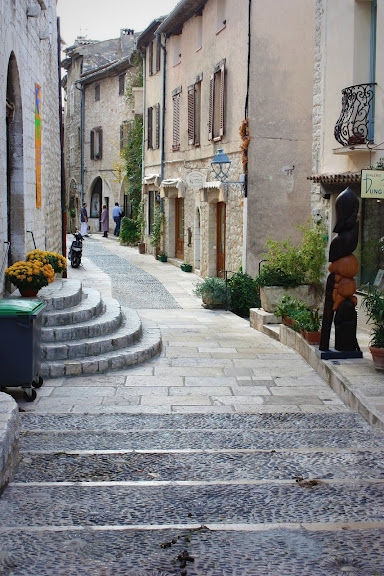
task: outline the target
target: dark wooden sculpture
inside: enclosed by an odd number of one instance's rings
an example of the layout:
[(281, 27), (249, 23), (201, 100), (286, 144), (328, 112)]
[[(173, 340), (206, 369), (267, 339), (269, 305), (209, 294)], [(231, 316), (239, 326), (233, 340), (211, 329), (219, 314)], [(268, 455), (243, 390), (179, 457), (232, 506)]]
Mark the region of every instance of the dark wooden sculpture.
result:
[(351, 352), (360, 351), (356, 336), (357, 320), (357, 314), (356, 309), (357, 299), (355, 295), (356, 285), (354, 278), (358, 271), (358, 261), (352, 253), (357, 248), (359, 224), (357, 218), (359, 207), (359, 200), (349, 186), (338, 197), (336, 201), (336, 224), (333, 231), (338, 234), (331, 242), (329, 254), (329, 274), (326, 285), (325, 298), (319, 351), (328, 351), (330, 336), (333, 318), (335, 326), (335, 350), (342, 352)]

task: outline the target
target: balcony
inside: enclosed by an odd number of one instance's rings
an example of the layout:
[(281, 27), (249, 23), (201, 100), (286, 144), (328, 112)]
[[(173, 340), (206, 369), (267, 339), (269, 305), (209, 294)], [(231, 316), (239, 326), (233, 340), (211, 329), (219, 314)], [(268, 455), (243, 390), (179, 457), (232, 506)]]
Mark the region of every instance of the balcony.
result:
[(348, 87), (342, 90), (342, 110), (334, 130), (334, 135), (337, 141), (343, 146), (351, 146), (365, 144), (368, 142), (373, 142), (373, 126), (374, 122), (373, 118), (374, 102), (374, 83), (368, 83)]

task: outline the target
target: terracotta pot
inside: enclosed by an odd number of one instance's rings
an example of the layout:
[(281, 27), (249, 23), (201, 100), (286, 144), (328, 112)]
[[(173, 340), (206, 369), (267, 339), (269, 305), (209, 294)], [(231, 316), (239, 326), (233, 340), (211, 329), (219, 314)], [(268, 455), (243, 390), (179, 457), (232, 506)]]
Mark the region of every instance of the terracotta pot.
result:
[(319, 331), (309, 332), (304, 330), (303, 333), (304, 338), (308, 341), (309, 344), (317, 345), (320, 344), (321, 335), (321, 331)]
[(292, 318), (288, 316), (283, 316), (282, 321), (284, 325), (288, 327), (292, 327), (294, 322)]
[(370, 346), (369, 348), (372, 355), (373, 362), (376, 369), (379, 370), (384, 370), (384, 348), (377, 348)]
[(146, 246), (144, 242), (140, 242), (139, 244), (138, 242), (138, 250), (140, 254), (145, 254), (146, 248)]
[(19, 288), (19, 291), (22, 297), (36, 297), (38, 293), (38, 290), (36, 289), (27, 289)]

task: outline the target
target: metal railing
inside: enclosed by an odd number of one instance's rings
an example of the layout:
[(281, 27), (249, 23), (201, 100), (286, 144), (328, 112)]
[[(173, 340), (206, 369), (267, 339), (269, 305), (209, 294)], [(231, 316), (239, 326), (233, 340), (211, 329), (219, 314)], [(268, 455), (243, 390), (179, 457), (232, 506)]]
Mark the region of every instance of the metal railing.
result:
[(374, 89), (375, 83), (368, 83), (366, 84), (361, 84), (348, 87), (342, 90), (342, 109), (338, 120), (334, 129), (334, 135), (337, 141), (343, 146), (362, 144), (373, 141), (373, 119)]

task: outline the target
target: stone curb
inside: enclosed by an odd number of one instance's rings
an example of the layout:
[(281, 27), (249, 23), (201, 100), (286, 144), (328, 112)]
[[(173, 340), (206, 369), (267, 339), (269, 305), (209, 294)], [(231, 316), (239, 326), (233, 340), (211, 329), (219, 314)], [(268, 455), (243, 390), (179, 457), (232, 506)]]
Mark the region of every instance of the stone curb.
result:
[(0, 392), (0, 495), (9, 482), (13, 479), (18, 461), (19, 449), (19, 410), (16, 401), (8, 394)]

